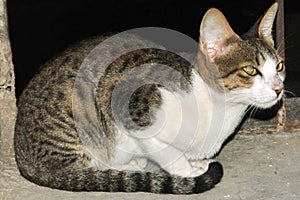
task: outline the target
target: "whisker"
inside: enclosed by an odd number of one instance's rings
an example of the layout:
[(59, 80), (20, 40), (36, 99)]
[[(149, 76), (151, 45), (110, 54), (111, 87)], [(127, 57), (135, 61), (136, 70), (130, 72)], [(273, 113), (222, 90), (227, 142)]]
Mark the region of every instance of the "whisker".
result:
[(250, 105), (245, 112), (245, 113), (249, 113), (249, 111), (251, 111), (248, 117), (247, 122), (249, 123), (251, 121), (251, 117), (253, 110), (254, 106), (252, 105)]
[(284, 92), (291, 95), (293, 97), (297, 97), (297, 95), (293, 92), (289, 90), (285, 89)]
[(250, 122), (252, 118), (256, 115), (257, 111), (261, 109), (257, 106), (253, 105), (252, 108), (253, 108), (251, 112), (249, 117), (249, 121), (247, 122)]
[(280, 54), (287, 50), (291, 48), (295, 48), (295, 46), (294, 45), (284, 46), (286, 47), (281, 49), (281, 47), (280, 49), (281, 45), (279, 45), (276, 50), (277, 54), (282, 55)]
[[(284, 40), (284, 41), (277, 45), (277, 46), (276, 50), (279, 55), (282, 55), (280, 54), (284, 52), (282, 51), (285, 51), (291, 47), (295, 47), (291, 45), (290, 46), (286, 46), (283, 48), (281, 48), (283, 44), (286, 44), (287, 39), (288, 39), (295, 36), (297, 34), (293, 33), (289, 33), (291, 34), (286, 34)], [(281, 50), (281, 52), (278, 51)]]
[(252, 108), (254, 106), (250, 105), (250, 107), (249, 105), (245, 112), (249, 112)]

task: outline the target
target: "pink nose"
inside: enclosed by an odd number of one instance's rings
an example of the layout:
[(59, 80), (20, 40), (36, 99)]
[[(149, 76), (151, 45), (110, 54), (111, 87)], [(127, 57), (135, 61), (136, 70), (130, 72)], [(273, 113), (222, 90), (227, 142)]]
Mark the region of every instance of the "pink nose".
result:
[(277, 84), (275, 85), (274, 85), (272, 89), (274, 90), (278, 97), (280, 95), (283, 90), (283, 84)]

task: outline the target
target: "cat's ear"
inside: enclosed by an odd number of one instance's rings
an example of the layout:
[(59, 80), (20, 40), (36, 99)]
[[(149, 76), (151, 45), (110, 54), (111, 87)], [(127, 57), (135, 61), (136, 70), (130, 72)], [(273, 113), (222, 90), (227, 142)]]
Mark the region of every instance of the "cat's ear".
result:
[(270, 7), (262, 18), (259, 24), (258, 29), (258, 33), (259, 37), (260, 37), (270, 44), (270, 45), (274, 46), (274, 43), (272, 33), (273, 24), (274, 22), (278, 7), (278, 3), (276, 2)]
[(200, 50), (205, 54), (214, 62), (215, 58), (223, 54), (227, 51), (229, 50), (230, 46), (228, 40), (231, 39), (239, 39), (239, 37), (232, 29), (227, 21), (225, 17), (218, 9), (212, 8), (207, 11), (202, 20), (200, 27), (200, 36), (199, 40)]

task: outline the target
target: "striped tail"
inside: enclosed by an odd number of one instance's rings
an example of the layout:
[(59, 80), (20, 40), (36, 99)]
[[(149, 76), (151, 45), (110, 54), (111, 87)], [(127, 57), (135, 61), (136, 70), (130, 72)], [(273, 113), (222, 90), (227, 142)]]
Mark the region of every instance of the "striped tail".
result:
[(223, 175), (223, 170), (222, 165), (218, 162), (211, 162), (208, 169), (203, 175), (196, 177), (186, 177), (174, 176), (162, 170), (151, 172), (139, 172), (121, 171), (111, 170), (101, 171), (93, 168), (78, 170), (71, 169), (69, 170), (59, 170), (52, 172), (33, 171), (35, 173), (30, 175), (24, 171), (20, 169), (22, 175), (29, 180), (39, 185), (45, 186), (58, 189), (73, 191), (94, 191), (117, 192), (147, 192), (158, 193), (181, 194), (191, 194), (204, 192), (214, 187), (218, 183), (219, 183)]

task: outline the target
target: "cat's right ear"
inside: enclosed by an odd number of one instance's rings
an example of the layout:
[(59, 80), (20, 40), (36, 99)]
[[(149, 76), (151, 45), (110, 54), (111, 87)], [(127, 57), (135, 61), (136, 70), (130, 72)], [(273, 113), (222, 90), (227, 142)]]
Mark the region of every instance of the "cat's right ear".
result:
[(262, 18), (258, 27), (258, 35), (271, 45), (274, 46), (274, 43), (272, 35), (272, 29), (275, 18), (278, 8), (278, 3), (276, 2), (270, 7)]
[(199, 43), (200, 49), (205, 55), (209, 57), (211, 61), (214, 61), (216, 57), (217, 57), (225, 53), (230, 48), (229, 39), (240, 39), (238, 35), (233, 31), (225, 17), (218, 9), (212, 8), (207, 11), (202, 20), (200, 27), (200, 34)]

